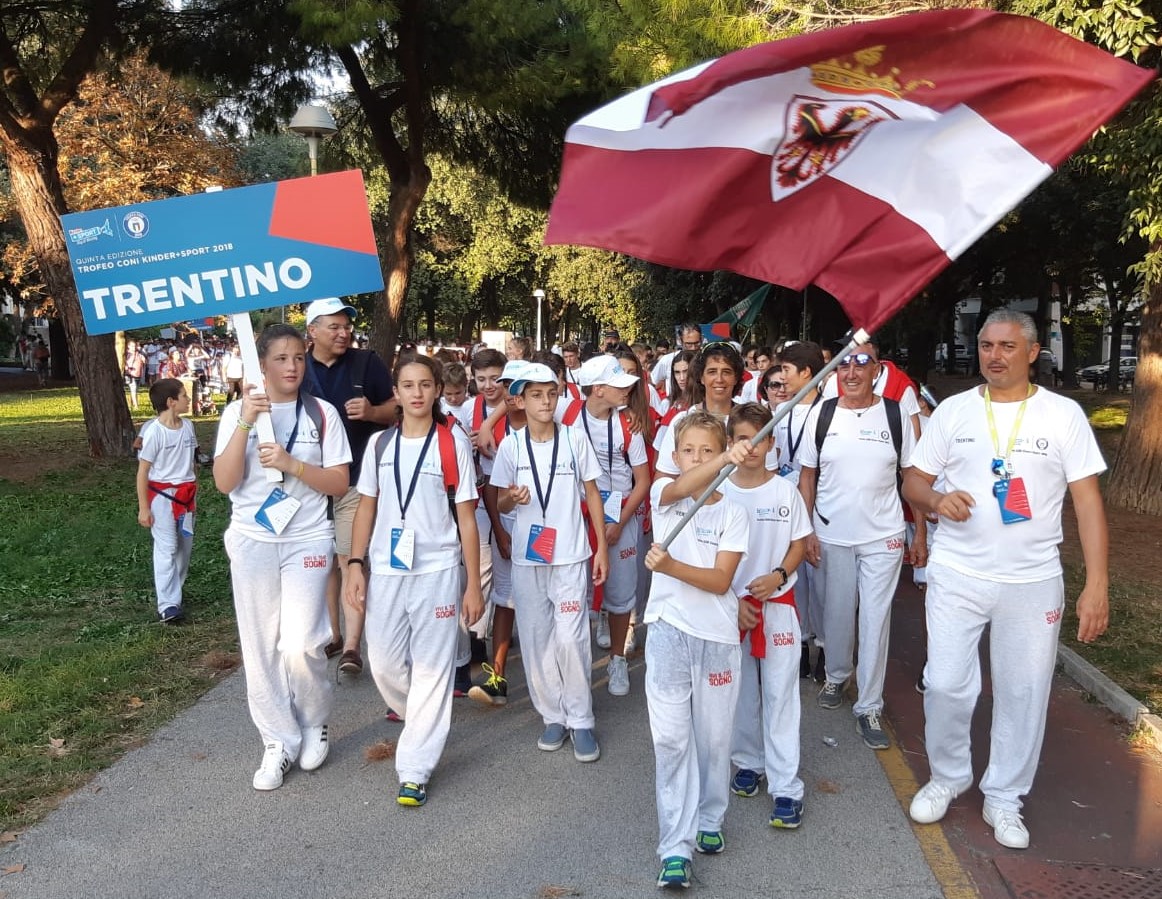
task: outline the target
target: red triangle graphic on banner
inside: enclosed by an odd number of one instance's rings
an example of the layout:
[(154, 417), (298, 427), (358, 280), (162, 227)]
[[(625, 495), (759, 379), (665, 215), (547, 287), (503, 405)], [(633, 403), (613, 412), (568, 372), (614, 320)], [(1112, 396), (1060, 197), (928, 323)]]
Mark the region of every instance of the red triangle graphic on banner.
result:
[(378, 253), (371, 225), (363, 182), (362, 173), (356, 170), (284, 181), (277, 183), (269, 230), (271, 236), (373, 255)]

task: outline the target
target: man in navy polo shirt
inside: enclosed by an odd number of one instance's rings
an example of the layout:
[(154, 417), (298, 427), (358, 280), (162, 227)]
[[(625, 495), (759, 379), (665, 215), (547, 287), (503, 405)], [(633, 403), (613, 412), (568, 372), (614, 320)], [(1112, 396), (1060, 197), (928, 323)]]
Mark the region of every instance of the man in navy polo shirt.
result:
[(306, 324), (311, 346), (303, 388), (335, 406), (343, 422), (352, 452), (350, 485), (346, 495), (334, 501), (336, 547), (339, 564), (332, 568), (326, 591), (333, 635), (332, 643), (327, 647), (328, 658), (343, 649), (338, 670), (349, 675), (360, 675), (363, 665), (360, 649), (364, 618), (364, 612), (345, 606), (346, 632), (345, 640), (340, 631), (339, 608), (341, 589), (346, 577), (354, 514), (360, 498), (355, 487), (368, 437), (394, 423), (399, 407), (394, 395), (391, 375), (382, 360), (373, 351), (353, 349), (352, 344), (356, 309), (336, 297), (313, 301), (306, 309)]

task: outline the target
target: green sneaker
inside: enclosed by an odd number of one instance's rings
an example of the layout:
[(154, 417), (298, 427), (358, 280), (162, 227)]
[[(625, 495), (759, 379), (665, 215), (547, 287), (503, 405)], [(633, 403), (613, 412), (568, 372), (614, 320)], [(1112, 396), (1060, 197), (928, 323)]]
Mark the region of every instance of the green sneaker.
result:
[(721, 832), (698, 831), (695, 843), (696, 851), (703, 854), (717, 854), (722, 852), (725, 847), (723, 836)]
[(481, 666), (483, 671), (488, 675), (487, 679), (484, 683), (472, 686), (467, 693), (468, 697), (476, 701), (489, 706), (503, 705), (507, 703), (507, 682), (504, 677), (496, 673), (492, 667), (486, 663)]
[(691, 864), (689, 859), (675, 856), (663, 859), (662, 868), (657, 880), (657, 887), (662, 888), (675, 886), (689, 889), (691, 876)]
[(426, 788), (426, 784), (419, 784), (412, 782), (403, 782), (400, 787), (397, 801), (399, 805), (407, 807), (419, 807), (424, 805), (427, 799)]

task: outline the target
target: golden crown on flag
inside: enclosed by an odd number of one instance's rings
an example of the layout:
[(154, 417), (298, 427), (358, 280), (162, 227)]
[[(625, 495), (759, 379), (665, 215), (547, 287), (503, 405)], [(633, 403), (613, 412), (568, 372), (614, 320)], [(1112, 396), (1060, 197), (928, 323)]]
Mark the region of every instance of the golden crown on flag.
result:
[(933, 83), (926, 80), (916, 80), (901, 84), (897, 77), (900, 73), (899, 68), (892, 67), (887, 74), (877, 74), (871, 69), (882, 62), (884, 45), (861, 49), (852, 54), (850, 59), (839, 57), (811, 65), (811, 80), (816, 86), (835, 93), (856, 94), (876, 94), (897, 99), (921, 86), (934, 87)]

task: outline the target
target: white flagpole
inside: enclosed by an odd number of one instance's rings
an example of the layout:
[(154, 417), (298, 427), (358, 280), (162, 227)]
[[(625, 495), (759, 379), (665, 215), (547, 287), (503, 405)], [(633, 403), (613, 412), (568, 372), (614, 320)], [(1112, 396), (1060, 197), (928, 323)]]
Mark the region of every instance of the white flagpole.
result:
[[(861, 328), (853, 332), (851, 339), (843, 351), (837, 354), (789, 401), (783, 404), (783, 412), (774, 412), (772, 419), (751, 440), (752, 446), (756, 446), (769, 435), (780, 421), (833, 371), (838, 368), (840, 361), (870, 339), (870, 334)], [(677, 536), (692, 519), (697, 510), (702, 507), (718, 488), (737, 467), (729, 463), (722, 470), (715, 480), (696, 501), (694, 506), (679, 522), (660, 544), (662, 550), (667, 550)]]

